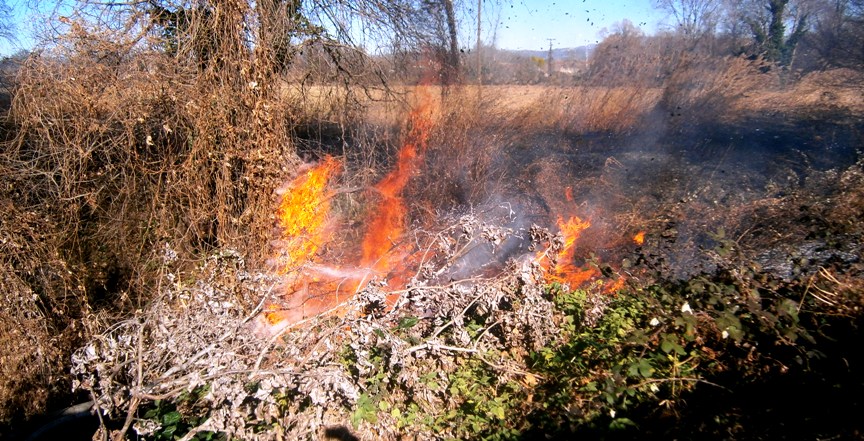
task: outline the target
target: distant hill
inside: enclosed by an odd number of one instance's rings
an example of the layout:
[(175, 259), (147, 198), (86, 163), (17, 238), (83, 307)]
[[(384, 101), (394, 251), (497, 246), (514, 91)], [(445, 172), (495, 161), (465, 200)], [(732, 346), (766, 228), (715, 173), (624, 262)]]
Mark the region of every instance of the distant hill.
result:
[[(571, 48), (553, 48), (552, 55), (554, 59), (563, 60), (587, 60), (596, 45), (588, 45)], [(546, 58), (548, 55), (548, 50), (501, 50), (503, 51), (517, 54), (521, 56)]]

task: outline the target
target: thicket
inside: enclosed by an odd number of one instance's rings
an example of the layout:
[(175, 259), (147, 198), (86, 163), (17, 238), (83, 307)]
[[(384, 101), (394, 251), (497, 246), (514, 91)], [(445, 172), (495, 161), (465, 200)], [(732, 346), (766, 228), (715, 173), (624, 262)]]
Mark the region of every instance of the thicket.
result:
[[(354, 89), (342, 88), (341, 99), (312, 100), (309, 96), (289, 90), (281, 79), (291, 48), (275, 34), (313, 35), (306, 43), (310, 54), (294, 73), (316, 71), (316, 82), (366, 72), (364, 64), (352, 62), (352, 52), (319, 38), (293, 16), (266, 9), (288, 7), (286, 2), (261, 3), (256, 10), (247, 2), (222, 2), (217, 9), (202, 8), (170, 19), (153, 9), (126, 10), (102, 9), (100, 19), (61, 19), (64, 30), (51, 45), (22, 61), (13, 82), (11, 108), (4, 120), (2, 211), (2, 283), (5, 297), (3, 310), (2, 421), (33, 415), (53, 405), (52, 397), (66, 398), (72, 388), (68, 374), (69, 350), (114, 321), (140, 310), (159, 293), (159, 267), (166, 245), (188, 266), (217, 250), (235, 249), (252, 262), (264, 262), (272, 239), (274, 192), (301, 161), (300, 153), (319, 150), (297, 141), (300, 129), (323, 122), (345, 127), (352, 116)], [(264, 21), (254, 31), (254, 49), (243, 30), (253, 15)]]
[[(429, 64), (440, 80), (441, 54), (412, 51), (400, 59), (371, 58), (315, 25), (292, 1), (227, 1), (196, 8), (99, 9), (101, 20), (69, 19), (55, 44), (27, 58), (19, 68), (3, 130), (0, 201), (0, 391), (0, 422), (18, 421), (76, 400), (94, 399), (114, 437), (135, 431), (152, 439), (291, 436), (315, 437), (329, 421), (342, 421), (351, 430), (393, 436), (509, 437), (634, 426), (627, 413), (653, 406), (674, 415), (696, 386), (725, 390), (713, 378), (729, 371), (756, 380), (801, 359), (801, 366), (819, 357), (816, 332), (838, 316), (857, 318), (861, 283), (827, 269), (813, 274), (808, 283), (778, 283), (739, 260), (724, 260), (739, 244), (717, 232), (713, 252), (722, 263), (717, 274), (678, 284), (648, 278), (613, 295), (546, 284), (537, 265), (512, 266), (497, 279), (406, 289), (401, 306), (385, 313), (379, 306), (385, 287), (373, 284), (358, 295), (346, 317), (324, 317), (281, 335), (256, 335), (255, 318), (280, 282), (267, 269), (278, 189), (302, 164), (329, 154), (343, 157), (347, 168), (338, 202), (347, 211), (363, 211), (352, 189), (368, 186), (391, 161), (399, 123), (388, 112), (405, 110), (399, 96), (408, 88), (388, 88), (383, 63)], [(539, 132), (635, 134), (648, 122), (680, 129), (734, 112), (752, 90), (781, 90), (779, 76), (760, 61), (683, 51), (651, 52), (619, 35), (602, 44), (581, 87), (531, 103), (514, 103), (507, 93), (476, 98), (472, 90), (443, 89), (441, 117), (425, 164), (430, 170), (416, 180), (417, 210), (454, 210), (494, 196), (506, 174), (495, 168), (496, 141), (512, 143)], [(460, 227), (414, 237), (418, 243), (436, 235), (458, 243), (502, 240), (470, 213), (451, 222)], [(852, 219), (862, 212), (860, 175), (853, 169), (838, 179), (848, 203), (839, 205)], [(833, 218), (830, 231), (860, 239), (860, 224)], [(553, 233), (537, 230), (537, 248), (562, 246)], [(424, 74), (400, 72), (395, 82), (412, 83)], [(622, 46), (653, 56), (628, 58)], [(399, 31), (403, 11), (387, 23)], [(359, 8), (371, 15), (376, 3)]]

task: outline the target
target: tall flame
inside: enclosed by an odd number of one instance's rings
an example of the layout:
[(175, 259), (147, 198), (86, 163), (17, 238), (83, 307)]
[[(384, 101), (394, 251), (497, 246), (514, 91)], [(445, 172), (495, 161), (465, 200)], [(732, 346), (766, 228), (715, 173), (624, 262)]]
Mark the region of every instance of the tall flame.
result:
[[(367, 229), (361, 243), (359, 261), (353, 261), (358, 266), (345, 266), (347, 256), (357, 257), (354, 253), (341, 254), (343, 258), (336, 262), (321, 262), (321, 249), (333, 237), (329, 182), (341, 172), (342, 162), (328, 156), (316, 166), (303, 170), (287, 187), (277, 211), (281, 236), (279, 242), (279, 270), (285, 277), (285, 302), (279, 305), (268, 305), (263, 315), (264, 325), (272, 329), (297, 323), (314, 315), (344, 312), (345, 301), (363, 287), (373, 275), (386, 276), (391, 286), (403, 286), (411, 273), (407, 268), (416, 262), (420, 253), (412, 253), (411, 245), (405, 239), (409, 222), (407, 205), (403, 198), (411, 178), (423, 164), (434, 120), (433, 101), (427, 88), (418, 88), (418, 103), (409, 114), (407, 129), (393, 169), (374, 187), (376, 203), (370, 205)], [(577, 216), (558, 217), (557, 225), (564, 243), (552, 258), (545, 252), (538, 255), (547, 273), (547, 281), (565, 283), (576, 289), (591, 281), (605, 293), (611, 293), (624, 287), (626, 280), (622, 275), (608, 281), (594, 265), (576, 266), (576, 244), (583, 232), (592, 227), (592, 223)], [(566, 187), (563, 194), (568, 202), (574, 202), (572, 187)], [(644, 231), (632, 238), (637, 244), (644, 240)], [(389, 305), (398, 294), (392, 293), (386, 299)]]
[(400, 195), (423, 160), (433, 122), (431, 111), (431, 100), (428, 90), (420, 89), (420, 104), (413, 108), (409, 116), (409, 130), (401, 149), (394, 169), (379, 182), (375, 187), (381, 198), (363, 241), (361, 265), (382, 273), (390, 271), (405, 257), (398, 244), (405, 232), (406, 225), (407, 209)]
[(282, 247), (284, 255), (280, 272), (285, 273), (308, 261), (312, 260), (322, 244), (327, 240), (326, 227), (330, 206), (327, 184), (332, 177), (340, 171), (341, 163), (332, 157), (327, 157), (318, 165), (304, 172), (291, 182), (285, 192), (277, 211), (278, 225), (281, 231)]
[[(360, 265), (357, 269), (326, 265), (317, 261), (319, 250), (330, 238), (333, 232), (328, 228), (331, 195), (328, 190), (328, 182), (340, 171), (341, 163), (333, 158), (327, 158), (318, 165), (307, 170), (292, 181), (287, 187), (277, 212), (281, 236), (278, 246), (281, 250), (280, 273), (288, 275), (284, 306), (269, 305), (263, 315), (262, 329), (272, 331), (321, 313), (340, 313), (344, 302), (367, 282), (370, 274), (388, 274), (409, 258), (407, 248), (398, 245), (404, 236), (407, 223), (407, 209), (402, 197), (402, 192), (421, 163), (424, 155), (433, 123), (429, 93), (423, 89), (420, 96), (421, 104), (415, 107), (409, 116), (409, 128), (393, 170), (375, 186), (379, 200), (368, 223), (368, 230), (362, 242)], [(392, 280), (401, 282), (405, 274), (395, 274)]]

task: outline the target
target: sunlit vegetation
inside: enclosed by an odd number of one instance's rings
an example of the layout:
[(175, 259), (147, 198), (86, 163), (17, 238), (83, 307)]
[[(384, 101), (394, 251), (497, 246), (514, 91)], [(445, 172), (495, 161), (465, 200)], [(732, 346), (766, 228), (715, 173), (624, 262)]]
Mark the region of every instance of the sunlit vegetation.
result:
[(615, 25), (595, 47), (527, 54), (459, 40), (471, 24), (471, 5), (454, 1), (229, 1), (78, 3), (49, 19), (53, 29), (33, 51), (7, 58), (0, 71), (7, 89), (0, 135), (0, 432), (22, 437), (42, 426), (42, 440), (68, 430), (48, 414), (81, 402), (94, 439), (477, 439), (666, 438), (753, 439), (861, 437), (862, 422), (838, 416), (864, 411), (860, 341), (864, 280), (864, 160), (861, 156), (864, 7), (859, 1), (656, 1), (671, 16), (668, 29), (649, 36), (628, 20)]

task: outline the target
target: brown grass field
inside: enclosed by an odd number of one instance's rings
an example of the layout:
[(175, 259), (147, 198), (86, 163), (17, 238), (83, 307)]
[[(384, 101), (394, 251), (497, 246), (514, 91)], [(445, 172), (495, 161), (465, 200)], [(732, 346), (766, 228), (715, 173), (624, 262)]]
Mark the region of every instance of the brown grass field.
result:
[[(388, 90), (279, 84), (275, 93), (258, 102), (255, 94), (237, 96), (195, 85), (194, 78), (143, 70), (114, 71), (90, 66), (63, 66), (77, 81), (54, 81), (53, 66), (33, 67), (21, 81), (5, 121), (5, 139), (0, 169), (4, 179), (0, 205), (0, 423), (11, 425), (90, 397), (72, 390), (71, 354), (118, 322), (129, 323), (155, 311), (147, 308), (165, 302), (159, 313), (185, 314), (186, 297), (166, 298), (167, 292), (186, 293), (180, 285), (192, 286), (220, 249), (239, 253), (250, 270), (266, 272), (275, 221), (276, 193), (302, 164), (331, 154), (347, 161), (336, 204), (350, 222), (360, 223), (373, 198), (356, 189), (371, 188), (391, 167), (407, 128), (406, 116), (424, 95), (432, 96), (435, 122), (427, 158), (407, 190), (414, 198), (413, 213), (438, 213), (459, 205), (492, 199), (499, 189), (514, 182), (557, 183), (558, 200), (546, 204), (554, 211), (564, 192), (563, 180), (584, 200), (607, 199), (607, 231), (647, 228), (650, 236), (666, 238), (668, 221), (683, 212), (706, 219), (703, 226), (737, 226), (729, 213), (779, 213), (788, 196), (768, 195), (771, 182), (738, 199), (717, 175), (724, 157), (711, 150), (711, 177), (719, 183), (703, 193), (639, 178), (631, 165), (645, 167), (644, 175), (670, 173), (669, 183), (703, 171), (695, 164), (676, 165), (676, 170), (652, 169), (650, 154), (620, 147), (647, 139), (652, 127), (663, 127), (674, 141), (685, 142), (703, 128), (753, 128), (817, 122), (851, 126), (864, 119), (864, 79), (859, 71), (839, 70), (812, 73), (791, 83), (773, 74), (760, 74), (744, 60), (730, 59), (720, 69), (680, 73), (667, 87), (529, 86), (393, 86)], [(524, 164), (534, 182), (498, 161), (515, 161), (532, 150), (556, 153), (561, 145), (583, 149), (584, 170), (574, 158), (566, 167), (546, 157)], [(838, 170), (846, 203), (843, 213), (854, 215), (863, 206), (854, 173)], [(236, 303), (243, 314), (252, 311), (257, 301), (239, 288), (224, 301)], [(747, 243), (748, 226), (741, 224), (737, 241)], [(836, 274), (837, 286), (853, 286), (851, 281)], [(626, 240), (619, 237), (608, 243), (623, 247)], [(166, 250), (180, 254), (167, 264)], [(586, 242), (603, 248), (600, 237)]]

